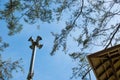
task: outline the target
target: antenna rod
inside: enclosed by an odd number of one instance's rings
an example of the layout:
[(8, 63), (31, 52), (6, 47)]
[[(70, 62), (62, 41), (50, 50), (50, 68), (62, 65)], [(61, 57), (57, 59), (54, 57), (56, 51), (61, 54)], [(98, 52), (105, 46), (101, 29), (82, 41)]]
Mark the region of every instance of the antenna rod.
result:
[(35, 42), (32, 38), (31, 36), (28, 41), (29, 41), (33, 44), (29, 47), (32, 49), (32, 53), (30, 65), (29, 72), (27, 78), (28, 80), (32, 80), (34, 73), (33, 69), (34, 71), (34, 65), (36, 53), (36, 48), (39, 47), (37, 48), (41, 49), (43, 45), (38, 43), (40, 42), (39, 41), (43, 39), (39, 36), (38, 36)]

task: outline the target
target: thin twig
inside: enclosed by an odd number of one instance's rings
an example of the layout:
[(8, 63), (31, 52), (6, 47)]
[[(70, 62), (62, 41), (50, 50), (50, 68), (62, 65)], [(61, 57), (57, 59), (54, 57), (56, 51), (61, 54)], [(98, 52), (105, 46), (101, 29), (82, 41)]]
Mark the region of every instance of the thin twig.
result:
[(84, 79), (88, 73), (93, 69), (89, 67), (88, 71), (82, 76), (82, 79)]
[(119, 29), (120, 27), (120, 23), (115, 30), (111, 38), (110, 39), (109, 43), (106, 45), (105, 49), (107, 49), (110, 44), (111, 44), (113, 39), (115, 35)]
[(82, 5), (79, 13), (76, 17), (72, 24), (73, 25), (74, 25), (76, 21), (79, 17), (81, 14), (83, 10), (84, 2), (84, 0), (82, 0)]

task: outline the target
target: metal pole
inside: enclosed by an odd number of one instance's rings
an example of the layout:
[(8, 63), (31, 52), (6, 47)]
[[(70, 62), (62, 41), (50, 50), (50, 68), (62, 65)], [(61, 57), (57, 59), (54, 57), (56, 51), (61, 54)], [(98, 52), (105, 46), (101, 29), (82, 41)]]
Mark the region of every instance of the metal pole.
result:
[(26, 79), (31, 80), (32, 80), (34, 74), (33, 70), (34, 68), (34, 64), (36, 52), (36, 46), (34, 46), (32, 53), (30, 66), (29, 71), (28, 78)]
[(36, 40), (35, 42), (32, 38), (33, 37), (30, 37), (29, 41), (31, 41), (32, 45), (29, 47), (32, 49), (32, 53), (30, 65), (29, 72), (27, 78), (28, 80), (32, 80), (34, 73), (33, 69), (34, 71), (34, 65), (36, 53), (36, 49), (38, 46), (39, 49), (42, 48), (43, 45), (42, 45), (38, 43), (40, 39), (41, 41), (42, 39), (39, 35)]

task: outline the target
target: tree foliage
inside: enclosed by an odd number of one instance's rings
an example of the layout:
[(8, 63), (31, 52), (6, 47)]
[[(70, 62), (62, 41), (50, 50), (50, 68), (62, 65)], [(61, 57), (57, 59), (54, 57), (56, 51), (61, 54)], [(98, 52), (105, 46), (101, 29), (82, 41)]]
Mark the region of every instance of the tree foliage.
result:
[(10, 45), (8, 43), (4, 42), (3, 41), (1, 36), (0, 38), (0, 51), (4, 51), (4, 48), (6, 48)]
[(0, 54), (0, 80), (8, 80), (12, 78), (13, 77), (12, 72), (14, 71), (18, 72), (19, 68), (22, 72), (23, 70), (23, 69), (20, 64), (21, 63), (21, 59), (13, 62), (9, 59), (4, 61), (3, 62), (2, 58)]
[[(15, 71), (18, 72), (19, 70), (23, 72), (23, 68), (21, 64), (22, 63), (22, 59), (17, 60), (15, 61), (11, 61), (11, 59), (5, 60), (2, 59), (2, 53), (5, 49), (6, 48), (10, 45), (2, 40), (2, 36), (0, 36), (0, 80), (8, 80), (12, 78), (13, 78), (13, 74), (11, 74)], [(1, 21), (5, 20), (7, 24), (8, 30), (9, 28), (9, 33), (7, 34), (12, 35), (18, 32), (22, 29), (22, 27), (17, 21), (17, 19), (12, 12), (16, 11), (13, 9), (12, 10), (12, 6), (17, 6), (15, 8), (19, 9), (19, 5), (18, 7), (19, 3), (18, 2), (14, 2), (14, 3), (10, 5), (10, 3), (5, 3), (5, 6), (3, 6), (1, 3), (0, 5), (1, 6), (0, 11), (0, 21)], [(3, 11), (2, 9), (3, 7), (5, 7)], [(5, 26), (0, 26), (3, 27)], [(1, 2), (1, 0), (0, 1)]]
[(12, 78), (13, 78), (13, 73), (12, 75), (13, 71), (19, 72), (17, 71), (19, 70), (23, 72), (23, 68), (21, 64), (22, 63), (22, 59), (17, 60), (15, 61), (11, 61), (11, 59), (5, 60), (2, 59), (2, 55), (1, 54), (4, 50), (6, 48), (10, 45), (9, 44), (5, 42), (4, 43), (1, 37), (0, 38), (0, 80), (8, 80)]
[[(36, 23), (39, 20), (43, 22), (51, 22), (57, 20), (57, 21), (61, 21), (63, 17), (67, 16), (66, 23), (66, 25), (64, 29), (62, 29), (60, 34), (56, 33), (52, 33), (55, 38), (53, 48), (50, 55), (54, 55), (55, 52), (61, 48), (66, 52), (74, 59), (78, 61), (78, 65), (77, 66), (73, 68), (73, 76), (80, 76), (84, 79), (87, 74), (91, 70), (88, 63), (86, 59), (86, 55), (89, 54), (92, 48), (94, 49), (99, 46), (104, 48), (105, 49), (111, 46), (113, 46), (120, 43), (120, 36), (119, 38), (120, 32), (119, 33), (120, 24), (119, 20), (120, 10), (120, 1), (118, 0), (9, 0), (2, 5), (6, 6), (2, 9), (0, 9), (0, 19), (5, 21), (9, 30), (9, 35), (12, 35), (22, 30), (22, 27), (21, 20), (23, 20), (27, 23), (32, 24)], [(69, 39), (73, 39), (76, 45), (78, 46), (79, 50), (74, 51), (72, 52), (68, 51), (69, 45), (68, 47), (67, 41), (68, 43)], [(74, 34), (77, 30), (77, 34), (75, 36)]]

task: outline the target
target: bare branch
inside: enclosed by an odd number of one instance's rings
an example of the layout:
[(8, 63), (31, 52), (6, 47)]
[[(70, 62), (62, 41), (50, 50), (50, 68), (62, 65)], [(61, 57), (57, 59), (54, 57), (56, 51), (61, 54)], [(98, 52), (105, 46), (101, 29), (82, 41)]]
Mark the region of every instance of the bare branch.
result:
[(87, 76), (88, 73), (91, 73), (89, 72), (93, 69), (89, 67), (87, 72), (82, 76), (82, 80), (83, 79)]
[[(111, 37), (109, 42), (106, 46), (105, 49), (107, 49), (112, 42), (113, 39), (115, 35), (118, 31), (120, 27), (120, 23), (115, 30), (114, 32), (113, 30), (113, 34), (112, 37)], [(111, 35), (110, 34), (110, 36), (111, 36)]]

